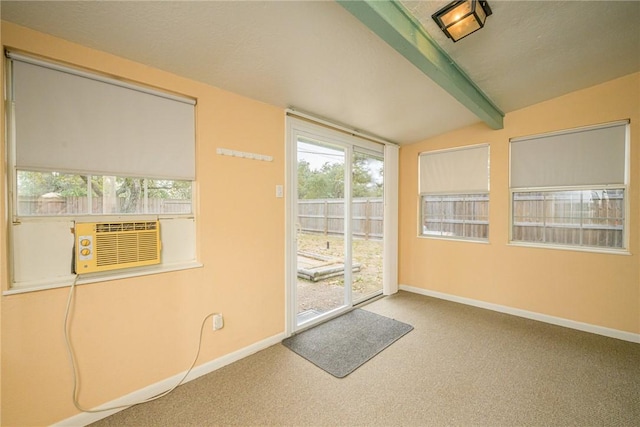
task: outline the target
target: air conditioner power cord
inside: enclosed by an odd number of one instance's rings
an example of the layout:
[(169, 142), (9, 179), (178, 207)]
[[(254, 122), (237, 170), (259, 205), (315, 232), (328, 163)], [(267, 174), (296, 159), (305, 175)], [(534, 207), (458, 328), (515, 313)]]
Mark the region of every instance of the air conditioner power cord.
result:
[(78, 399), (78, 391), (79, 375), (77, 363), (69, 333), (71, 305), (74, 298), (76, 285), (80, 275), (76, 275), (70, 289), (67, 300), (64, 318), (64, 336), (68, 355), (71, 367), (73, 379), (73, 390), (72, 394), (74, 406), (80, 411), (90, 413), (98, 413), (108, 411), (128, 408), (137, 405), (150, 402), (156, 400), (165, 396), (172, 392), (184, 382), (193, 369), (200, 354), (203, 334), (205, 325), (208, 319), (217, 313), (211, 313), (205, 316), (201, 324), (197, 351), (192, 363), (184, 375), (174, 386), (167, 390), (143, 400), (127, 404), (120, 405), (97, 409), (90, 409), (82, 407)]

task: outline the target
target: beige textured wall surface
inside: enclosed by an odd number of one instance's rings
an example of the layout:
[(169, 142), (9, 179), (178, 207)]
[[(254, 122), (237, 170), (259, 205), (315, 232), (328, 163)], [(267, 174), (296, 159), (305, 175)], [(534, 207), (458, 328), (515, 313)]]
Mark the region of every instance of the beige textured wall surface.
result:
[[(640, 74), (635, 74), (508, 114), (503, 131), (492, 131), (479, 124), (400, 149), (400, 233), (399, 280), (403, 284), (640, 334), (639, 201), (640, 151)], [(274, 198), (274, 185), (284, 184), (284, 113), (281, 109), (149, 67), (3, 22), (0, 42), (7, 47), (197, 98), (197, 228), (198, 258), (203, 268), (79, 286), (73, 317), (73, 338), (82, 376), (81, 403), (91, 408), (165, 379), (187, 368), (195, 352), (201, 319), (211, 311), (224, 312), (225, 328), (216, 332), (205, 331), (199, 365), (284, 332), (284, 199)], [(630, 256), (508, 246), (508, 138), (612, 121), (631, 118), (630, 244)], [(2, 334), (2, 425), (46, 425), (69, 418), (77, 413), (71, 401), (71, 374), (65, 350), (62, 324), (68, 288), (2, 296), (0, 325)], [(480, 244), (418, 238), (417, 155), (423, 151), (479, 143), (491, 143), (490, 243)], [(274, 156), (272, 163), (216, 155), (216, 148), (226, 148)], [(0, 245), (2, 289), (7, 287), (6, 217), (2, 221)]]
[[(72, 337), (79, 362), (81, 380), (80, 401), (86, 407), (94, 407), (163, 380), (187, 369), (196, 351), (201, 321), (210, 312), (223, 312), (226, 326), (217, 332), (205, 328), (199, 365), (284, 332), (284, 199), (275, 198), (275, 185), (284, 183), (284, 110), (187, 79), (4, 22), (2, 26), (2, 42), (6, 47), (196, 98), (197, 250), (201, 268), (78, 286), (73, 314)], [(71, 401), (72, 379), (64, 343), (63, 318), (69, 287), (50, 290), (2, 296), (2, 425), (47, 425), (78, 414)], [(219, 147), (273, 156), (273, 163), (217, 155), (215, 150)], [(4, 235), (7, 226), (3, 216), (2, 253), (7, 251)], [(2, 269), (3, 289), (7, 289), (6, 267)]]
[[(640, 333), (640, 231), (639, 227), (640, 131), (640, 74), (636, 73), (507, 114), (504, 129), (493, 131), (481, 123), (401, 148), (400, 165), (400, 217), (399, 282), (405, 285), (525, 310), (627, 332)], [(631, 150), (630, 183), (627, 196), (630, 201), (629, 236), (629, 255), (596, 253), (509, 245), (509, 138), (518, 137), (615, 121), (630, 118)], [(475, 144), (490, 143), (490, 235), (488, 244), (441, 240), (419, 237), (418, 154), (425, 151)]]
[[(7, 245), (0, 243), (0, 281), (1, 283), (0, 290), (4, 290), (4, 284), (8, 281), (6, 254)], [(2, 402), (2, 329), (2, 305), (0, 302), (0, 402)], [(6, 164), (3, 160), (0, 164), (0, 187), (4, 189), (5, 166)], [(0, 229), (0, 242), (6, 241), (6, 227), (4, 221)], [(0, 199), (0, 211), (5, 213), (5, 196)], [(5, 120), (0, 120), (0, 135), (5, 135), (5, 130), (4, 128)], [(0, 157), (5, 160), (5, 144), (0, 145)], [(4, 102), (0, 102), (0, 117), (4, 117)], [(4, 67), (0, 67), (0, 81), (4, 81)], [(2, 45), (2, 27), (3, 23), (0, 19), (0, 45)], [(2, 406), (0, 403), (0, 425), (3, 425), (2, 419)], [(4, 88), (3, 84), (2, 99), (5, 100)]]

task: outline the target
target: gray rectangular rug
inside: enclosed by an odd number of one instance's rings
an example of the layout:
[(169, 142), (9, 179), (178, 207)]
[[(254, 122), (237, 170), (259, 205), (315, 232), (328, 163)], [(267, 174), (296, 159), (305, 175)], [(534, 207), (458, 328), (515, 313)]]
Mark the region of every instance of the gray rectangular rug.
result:
[(343, 378), (349, 374), (407, 333), (413, 330), (413, 326), (361, 309), (355, 309), (343, 315), (293, 336), (283, 340), (282, 344), (317, 366), (338, 378)]

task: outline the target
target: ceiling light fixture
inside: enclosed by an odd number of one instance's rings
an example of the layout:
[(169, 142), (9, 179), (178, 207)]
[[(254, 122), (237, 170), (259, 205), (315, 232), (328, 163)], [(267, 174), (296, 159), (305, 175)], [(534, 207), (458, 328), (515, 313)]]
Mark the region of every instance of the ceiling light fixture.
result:
[(444, 33), (455, 42), (478, 30), (483, 27), (487, 16), (491, 15), (492, 11), (487, 2), (480, 0), (458, 0), (452, 2), (431, 16)]

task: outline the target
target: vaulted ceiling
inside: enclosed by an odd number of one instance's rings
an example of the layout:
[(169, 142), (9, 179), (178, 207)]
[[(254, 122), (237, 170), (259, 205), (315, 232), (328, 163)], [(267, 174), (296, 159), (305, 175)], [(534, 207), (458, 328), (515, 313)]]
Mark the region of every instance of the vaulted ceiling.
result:
[(333, 1), (226, 1), (4, 1), (0, 3), (2, 19), (285, 108), (292, 107), (398, 143), (411, 143), (486, 119), (445, 84), (416, 65), (416, 54), (428, 60), (434, 49), (449, 58), (483, 97), (499, 111), (506, 113), (567, 93), (640, 71), (640, 1), (489, 1), (494, 13), (488, 17), (485, 28), (456, 43), (446, 38), (431, 19), (431, 14), (448, 3), (441, 1), (406, 1), (390, 3), (409, 15), (435, 47), (408, 54), (399, 42), (385, 40), (376, 26), (367, 21), (365, 12)]

